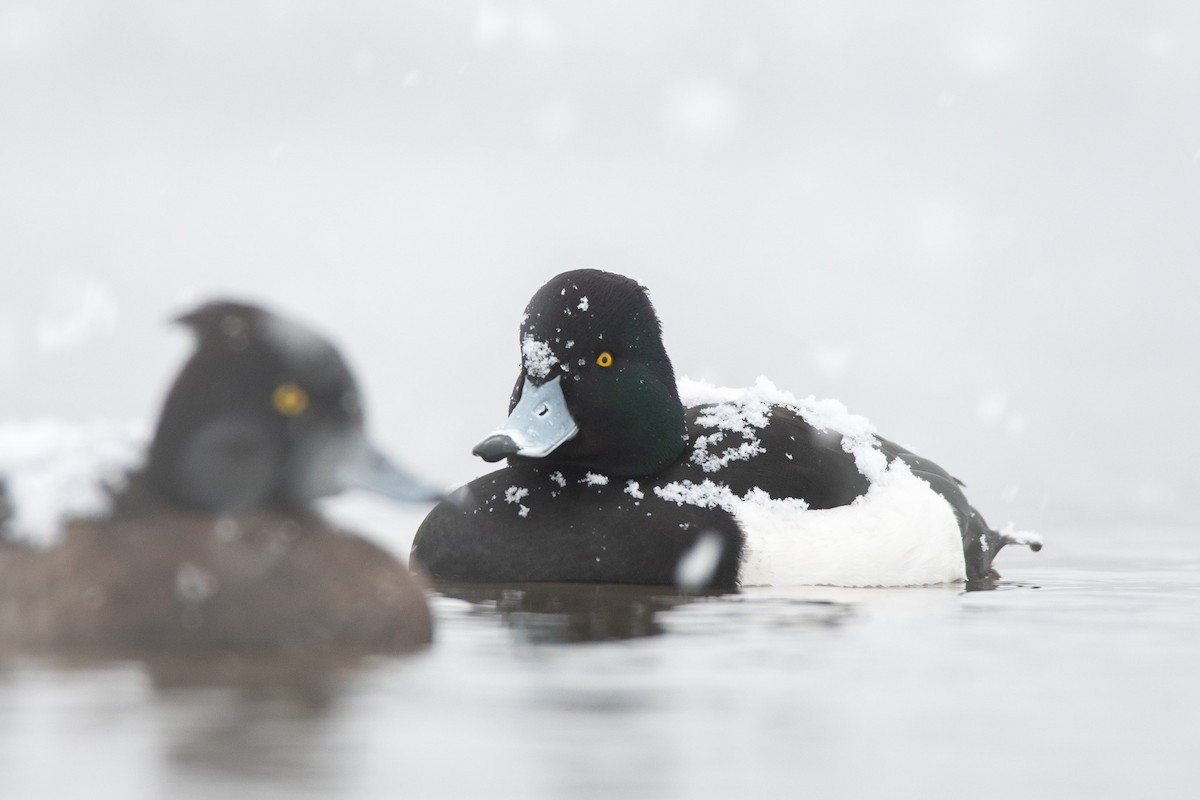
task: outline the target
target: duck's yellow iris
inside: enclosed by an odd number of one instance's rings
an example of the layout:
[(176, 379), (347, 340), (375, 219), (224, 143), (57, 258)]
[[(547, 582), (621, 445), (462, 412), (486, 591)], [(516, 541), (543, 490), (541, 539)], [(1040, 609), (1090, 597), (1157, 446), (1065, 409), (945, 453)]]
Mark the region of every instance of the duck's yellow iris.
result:
[(308, 396), (304, 389), (294, 383), (289, 383), (280, 384), (274, 391), (272, 397), (273, 406), (280, 413), (286, 416), (296, 416), (302, 413), (307, 409), (309, 402)]
[(600, 366), (606, 368), (611, 366), (613, 362), (613, 357), (609, 352), (605, 351), (600, 354), (595, 362)]

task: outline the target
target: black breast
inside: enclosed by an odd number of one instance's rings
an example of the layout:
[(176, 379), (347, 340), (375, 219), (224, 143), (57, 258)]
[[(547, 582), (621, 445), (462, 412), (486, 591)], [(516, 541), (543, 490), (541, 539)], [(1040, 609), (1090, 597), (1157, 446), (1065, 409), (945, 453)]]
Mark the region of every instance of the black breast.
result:
[(438, 579), (481, 582), (577, 581), (667, 585), (675, 583), (678, 562), (706, 532), (716, 533), (723, 545), (709, 585), (718, 588), (734, 588), (744, 539), (731, 514), (721, 509), (682, 505), (657, 497), (651, 489), (664, 475), (653, 481), (612, 478), (607, 483), (585, 471), (524, 465), (507, 467), (472, 481), (432, 511), (417, 531), (412, 552), (412, 564)]

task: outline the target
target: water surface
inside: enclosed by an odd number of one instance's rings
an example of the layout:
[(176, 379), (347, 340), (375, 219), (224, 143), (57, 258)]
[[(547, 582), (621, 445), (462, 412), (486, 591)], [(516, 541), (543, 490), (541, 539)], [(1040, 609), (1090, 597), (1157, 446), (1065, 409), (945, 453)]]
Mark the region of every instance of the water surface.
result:
[(656, 590), (616, 587), (446, 587), (432, 600), (439, 626), (435, 646), (417, 655), (344, 665), (260, 664), (228, 658), (209, 663), (67, 662), (22, 656), (0, 663), (0, 769), (6, 797), (189, 798), (234, 791), (238, 797), (336, 797), (694, 798), (747, 795), (870, 797), (1191, 797), (1200, 772), (1196, 757), (1200, 692), (1200, 543), (1192, 530), (1114, 526), (1106, 530), (1055, 533), (1042, 553), (1005, 552), (1000, 560), (1006, 576), (993, 591), (965, 593), (959, 586), (898, 590), (752, 589), (725, 596), (682, 596)]

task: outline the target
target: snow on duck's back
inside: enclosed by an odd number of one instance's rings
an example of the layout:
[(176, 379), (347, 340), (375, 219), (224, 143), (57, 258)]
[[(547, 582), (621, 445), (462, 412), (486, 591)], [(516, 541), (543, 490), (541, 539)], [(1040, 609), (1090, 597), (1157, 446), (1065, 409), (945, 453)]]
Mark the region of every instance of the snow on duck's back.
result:
[(849, 412), (842, 402), (832, 399), (817, 400), (813, 395), (800, 400), (791, 392), (780, 389), (765, 376), (760, 376), (751, 388), (720, 387), (682, 375), (678, 383), (680, 398), (686, 408), (706, 407), (705, 424), (710, 427), (727, 428), (732, 426), (729, 421), (722, 424), (722, 418), (729, 420), (741, 429), (765, 427), (771, 407), (776, 406), (792, 409), (814, 428), (841, 436), (843, 449), (852, 455), (862, 474), (872, 481), (880, 479), (887, 466), (886, 459), (877, 446), (875, 427), (866, 417)]
[[(809, 508), (805, 500), (772, 495), (770, 490), (755, 486), (739, 496), (717, 480), (693, 487), (670, 485), (654, 490), (662, 497), (700, 505), (718, 502), (736, 517), (746, 539), (739, 577), (740, 585), (783, 585), (900, 586), (953, 582), (966, 577), (962, 540), (952, 508), (898, 458), (890, 462), (879, 447), (874, 426), (864, 417), (851, 413), (837, 400), (798, 399), (761, 376), (750, 389), (717, 387), (683, 377), (679, 383), (681, 399), (687, 407), (700, 410), (697, 425), (722, 431), (736, 430), (759, 450), (778, 443), (761, 443), (756, 436), (767, 427), (772, 408), (788, 408), (818, 431), (839, 436), (842, 450), (852, 456), (859, 471), (871, 482), (868, 490), (851, 503), (830, 508)], [(713, 454), (696, 447), (691, 460), (704, 466), (713, 462)]]

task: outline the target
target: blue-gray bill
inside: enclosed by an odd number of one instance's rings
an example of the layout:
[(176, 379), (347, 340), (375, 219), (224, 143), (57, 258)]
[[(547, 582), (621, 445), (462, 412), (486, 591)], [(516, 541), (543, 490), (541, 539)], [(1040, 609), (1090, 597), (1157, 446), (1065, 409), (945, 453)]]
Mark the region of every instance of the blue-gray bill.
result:
[(486, 461), (494, 462), (513, 454), (533, 458), (544, 457), (578, 434), (579, 428), (570, 412), (560, 384), (561, 375), (540, 385), (532, 384), (527, 377), (524, 381), (520, 399), (505, 423), (491, 433), (473, 449), (473, 453)]

